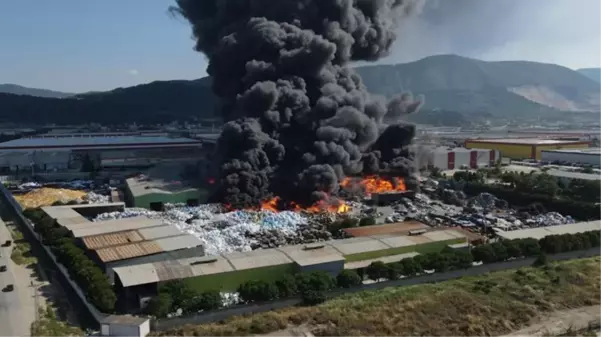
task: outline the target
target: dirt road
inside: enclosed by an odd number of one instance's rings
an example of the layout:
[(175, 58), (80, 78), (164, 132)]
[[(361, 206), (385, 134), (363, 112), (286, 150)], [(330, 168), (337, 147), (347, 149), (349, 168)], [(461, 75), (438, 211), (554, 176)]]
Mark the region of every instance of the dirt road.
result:
[(541, 336), (558, 335), (564, 333), (569, 329), (574, 330), (586, 329), (591, 321), (600, 320), (601, 306), (596, 305), (594, 306), (589, 306), (576, 309), (558, 311), (548, 316), (543, 318), (538, 322), (525, 328), (508, 335), (506, 336)]

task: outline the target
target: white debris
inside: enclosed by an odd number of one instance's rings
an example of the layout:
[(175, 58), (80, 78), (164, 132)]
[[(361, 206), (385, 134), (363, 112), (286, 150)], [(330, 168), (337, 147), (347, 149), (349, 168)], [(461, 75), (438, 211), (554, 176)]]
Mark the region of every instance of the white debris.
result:
[(241, 210), (225, 213), (219, 213), (220, 206), (207, 204), (194, 207), (178, 207), (170, 204), (163, 213), (140, 208), (128, 208), (121, 212), (106, 213), (98, 215), (94, 221), (99, 221), (140, 216), (146, 216), (150, 218), (163, 220), (167, 224), (173, 225), (184, 232), (197, 236), (203, 244), (207, 255), (213, 255), (238, 251), (250, 251), (255, 240), (247, 236), (264, 230), (276, 230), (284, 235), (296, 235), (296, 231), (299, 225), (307, 224), (307, 219), (302, 214), (288, 211), (279, 212), (263, 211), (249, 211)]
[(89, 192), (86, 196), (83, 197), (83, 201), (87, 201), (91, 204), (108, 203), (110, 200), (109, 196), (107, 196), (99, 194), (93, 192)]
[(235, 293), (220, 293), (223, 307), (228, 307), (233, 306), (239, 303), (240, 303), (240, 298), (238, 292), (233, 292)]

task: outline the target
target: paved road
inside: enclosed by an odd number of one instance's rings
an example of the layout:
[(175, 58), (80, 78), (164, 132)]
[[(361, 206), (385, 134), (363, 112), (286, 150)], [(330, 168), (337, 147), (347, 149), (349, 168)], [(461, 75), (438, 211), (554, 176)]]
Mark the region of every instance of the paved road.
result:
[[(0, 265), (7, 265), (7, 271), (0, 273), (0, 289), (2, 289), (0, 293), (0, 335), (5, 336), (30, 336), (30, 327), (28, 322), (22, 318), (30, 316), (31, 315), (23, 315), (23, 300), (18, 294), (28, 291), (22, 287), (28, 288), (30, 284), (17, 284), (14, 272), (15, 266), (10, 258), (12, 250), (12, 247), (0, 247)], [(4, 222), (0, 221), (0, 243), (4, 243), (8, 239), (12, 240), (10, 233)], [(9, 284), (14, 284), (14, 290), (10, 292), (4, 292), (3, 289)]]

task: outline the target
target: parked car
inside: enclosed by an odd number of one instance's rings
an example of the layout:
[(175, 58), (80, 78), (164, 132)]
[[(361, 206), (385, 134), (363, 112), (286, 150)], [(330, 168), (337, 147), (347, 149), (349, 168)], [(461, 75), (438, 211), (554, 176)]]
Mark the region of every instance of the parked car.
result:
[(12, 242), (11, 240), (6, 240), (4, 244), (3, 245), (4, 247), (8, 247), (11, 246)]
[(0, 272), (5, 272), (7, 269), (6, 265), (2, 265), (1, 267), (0, 265)]
[(10, 292), (14, 290), (14, 285), (12, 284), (8, 284), (10, 285), (5, 286), (3, 290), (5, 292)]

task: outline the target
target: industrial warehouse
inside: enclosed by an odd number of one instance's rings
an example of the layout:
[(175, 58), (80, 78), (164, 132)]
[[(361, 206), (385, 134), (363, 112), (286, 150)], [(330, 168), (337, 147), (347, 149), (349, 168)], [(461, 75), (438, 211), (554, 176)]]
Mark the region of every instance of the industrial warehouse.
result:
[(162, 282), (178, 279), (183, 279), (195, 289), (202, 291), (212, 289), (224, 291), (234, 291), (244, 282), (258, 280), (275, 281), (287, 275), (300, 272), (323, 271), (335, 276), (344, 269), (357, 269), (364, 268), (374, 261), (386, 259), (387, 263), (397, 262), (405, 258), (415, 256), (416, 254), (442, 250), (446, 246), (460, 244), (463, 248), (467, 241), (466, 237), (459, 231), (450, 229), (425, 232), (419, 232), (414, 235), (384, 235), (328, 241), (314, 244), (289, 246), (284, 247), (193, 258), (189, 258), (152, 263), (131, 265), (113, 268), (116, 276), (116, 286), (127, 301), (130, 311), (142, 307), (157, 291), (157, 285)]
[(142, 216), (130, 218), (104, 221), (89, 221), (82, 213), (92, 217), (102, 212), (124, 210), (124, 203), (112, 203), (113, 204), (44, 207), (41, 209), (59, 225), (69, 230), (71, 234), (82, 248), (85, 248), (89, 255), (105, 272), (112, 284), (113, 280), (113, 268), (120, 266), (170, 260), (181, 258), (203, 256), (204, 252), (202, 244), (195, 236), (182, 232), (174, 226), (165, 225), (163, 221)]
[(543, 150), (566, 149), (581, 149), (590, 147), (590, 141), (555, 140), (551, 139), (527, 138), (516, 138), (512, 139), (469, 139), (464, 142), (467, 149), (486, 149), (499, 151), (503, 157), (514, 159), (530, 159), (541, 160)]
[(428, 167), (435, 167), (442, 170), (450, 170), (463, 168), (466, 169), (475, 169), (485, 167), (491, 167), (502, 158), (499, 150), (489, 149), (475, 149), (438, 147), (431, 149), (424, 149), (424, 153), (419, 155), (427, 157), (424, 164)]
[(69, 135), (61, 135), (23, 138), (0, 143), (0, 172), (7, 173), (17, 173), (21, 171), (48, 172), (82, 168), (85, 158), (89, 158), (95, 167), (101, 168), (136, 166), (150, 165), (173, 160), (200, 157), (203, 141), (185, 138), (173, 138), (165, 136), (147, 136), (97, 135), (85, 135), (71, 134)]
[(576, 164), (599, 167), (601, 164), (601, 148), (585, 148), (581, 149), (569, 149), (547, 150), (541, 150), (541, 161), (549, 163), (568, 164), (574, 163)]

